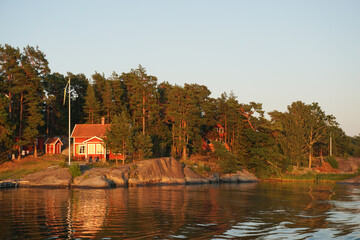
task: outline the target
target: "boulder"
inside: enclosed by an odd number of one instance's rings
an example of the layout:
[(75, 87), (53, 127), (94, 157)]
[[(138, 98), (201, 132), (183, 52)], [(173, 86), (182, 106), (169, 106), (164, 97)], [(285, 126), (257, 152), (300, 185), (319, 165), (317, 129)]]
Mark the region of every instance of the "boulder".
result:
[(343, 180), (338, 182), (338, 184), (345, 184), (356, 185), (360, 185), (360, 176), (356, 176), (356, 177), (349, 179)]
[(78, 188), (105, 188), (114, 187), (116, 183), (107, 177), (110, 173), (110, 169), (108, 168), (91, 168), (93, 169), (86, 170), (81, 176), (77, 177), (73, 180), (73, 182), (72, 186)]
[(185, 184), (186, 182), (183, 168), (181, 164), (172, 158), (160, 158), (156, 159), (153, 159), (141, 161), (134, 165), (130, 168), (130, 172), (129, 185), (138, 185), (161, 184)]
[(214, 173), (213, 175), (208, 178), (211, 184), (212, 183), (219, 183), (220, 179), (220, 177), (218, 173)]
[(187, 184), (204, 184), (209, 183), (209, 179), (207, 179), (198, 174), (190, 169), (191, 168), (185, 167), (184, 170), (185, 180)]
[(20, 187), (60, 187), (65, 188), (70, 186), (72, 179), (71, 175), (68, 169), (66, 168), (61, 168), (57, 166), (53, 166), (43, 170), (39, 172), (33, 173), (26, 176), (21, 179)]
[(241, 170), (243, 171), (238, 171), (235, 173), (230, 174), (226, 174), (220, 177), (220, 182), (231, 183), (250, 182), (255, 182), (259, 181), (257, 177), (254, 174), (250, 173), (246, 170)]
[(106, 174), (107, 179), (113, 181), (117, 188), (118, 187), (124, 187), (128, 186), (130, 172), (130, 168), (128, 167), (120, 167), (112, 169)]

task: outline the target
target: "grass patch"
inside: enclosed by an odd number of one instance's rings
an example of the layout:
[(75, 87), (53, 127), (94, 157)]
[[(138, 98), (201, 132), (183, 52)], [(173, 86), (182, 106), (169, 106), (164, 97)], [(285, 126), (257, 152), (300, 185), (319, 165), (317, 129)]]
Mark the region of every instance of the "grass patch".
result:
[(65, 157), (60, 155), (44, 155), (34, 159), (31, 155), (20, 160), (16, 160), (8, 161), (4, 163), (0, 166), (0, 180), (9, 179), (19, 179), (23, 177), (28, 174), (43, 170), (44, 169), (51, 166), (57, 166), (64, 162)]
[(33, 173), (42, 170), (41, 166), (36, 168), (34, 168), (28, 169), (30, 168), (25, 169), (9, 170), (1, 172), (0, 173), (0, 178), (1, 180), (10, 179), (19, 179), (31, 173)]
[(339, 174), (319, 174), (307, 173), (309, 174), (299, 175), (284, 175), (281, 179), (281, 180), (292, 181), (340, 181), (352, 178), (358, 175), (356, 174), (349, 174), (345, 173)]

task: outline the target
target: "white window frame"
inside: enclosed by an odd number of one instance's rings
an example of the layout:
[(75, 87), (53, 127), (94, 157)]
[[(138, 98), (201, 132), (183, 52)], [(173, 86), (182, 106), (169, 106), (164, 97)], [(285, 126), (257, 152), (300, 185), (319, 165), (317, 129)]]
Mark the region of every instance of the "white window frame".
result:
[(96, 144), (88, 144), (88, 154), (95, 154)]
[(79, 154), (81, 155), (85, 155), (85, 145), (79, 145)]
[(96, 154), (103, 154), (103, 148), (102, 144), (96, 144)]

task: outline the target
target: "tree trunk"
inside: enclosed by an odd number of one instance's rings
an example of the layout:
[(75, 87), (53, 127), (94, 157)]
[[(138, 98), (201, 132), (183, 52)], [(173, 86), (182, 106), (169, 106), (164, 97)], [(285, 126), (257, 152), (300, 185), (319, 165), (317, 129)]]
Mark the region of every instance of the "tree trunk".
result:
[[(37, 145), (35, 140), (34, 145), (34, 158), (37, 158), (38, 157), (37, 152)], [(70, 151), (70, 148), (69, 149)]]
[(46, 108), (47, 114), (47, 121), (46, 126), (47, 124), (46, 133), (48, 136), (49, 134), (49, 126), (50, 118), (49, 113), (50, 115), (49, 111), (50, 113), (49, 108), (49, 106), (48, 103)]
[(183, 147), (182, 155), (182, 159), (185, 160), (187, 159), (187, 149), (185, 145)]
[(322, 147), (320, 153), (321, 167), (323, 164), (323, 160)]
[(9, 92), (9, 118), (11, 122), (12, 118), (12, 108), (11, 101), (12, 95), (11, 97), (11, 92)]
[(21, 158), (21, 153), (22, 147), (20, 146), (18, 146), (18, 153), (19, 151), (18, 160), (22, 159)]
[(231, 150), (232, 152), (234, 148), (235, 138), (235, 125), (233, 125), (233, 131), (231, 143)]
[(226, 111), (225, 113), (225, 119), (224, 134), (225, 135), (224, 138), (225, 144), (227, 144), (227, 131), (228, 133), (227, 124), (227, 120)]
[(125, 163), (125, 140), (123, 140), (123, 160), (122, 158), (123, 162), (123, 166)]
[(146, 112), (145, 107), (145, 99), (146, 101), (145, 96), (145, 91), (143, 91), (143, 110), (142, 108), (143, 116), (143, 135), (145, 135), (145, 116)]
[(307, 168), (311, 169), (312, 161), (312, 147), (310, 147), (309, 150), (309, 167)]
[(20, 117), (19, 115), (20, 119), (19, 132), (19, 141), (22, 135), (22, 127), (23, 111), (23, 92), (21, 92), (20, 105)]

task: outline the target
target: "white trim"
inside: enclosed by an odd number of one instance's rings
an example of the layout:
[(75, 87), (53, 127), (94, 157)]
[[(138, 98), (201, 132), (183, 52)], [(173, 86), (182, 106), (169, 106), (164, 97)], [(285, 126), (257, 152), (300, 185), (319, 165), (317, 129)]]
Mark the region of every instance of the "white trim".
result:
[[(100, 143), (96, 143), (96, 151), (95, 149), (96, 154), (103, 154), (104, 150), (104, 148), (102, 144)], [(101, 150), (101, 152), (98, 151)]]
[[(62, 146), (63, 144), (60, 138), (59, 137), (55, 138), (58, 139), (53, 143), (48, 144), (51, 145), (56, 144), (59, 140)], [(47, 139), (44, 143), (45, 145), (49, 143), (46, 142), (51, 138), (47, 138)]]
[[(79, 148), (79, 152), (78, 155), (86, 155), (86, 144), (78, 144)], [(81, 153), (80, 148), (83, 147), (84, 147), (84, 151), (85, 152)]]
[(93, 137), (92, 137), (82, 142), (85, 143), (86, 143), (90, 141), (90, 140), (97, 139), (101, 141), (102, 143), (103, 141), (104, 140), (96, 136), (95, 136)]
[(75, 138), (73, 136), (73, 133), (75, 129), (78, 124), (75, 124), (75, 125), (71, 133), (71, 138)]
[[(94, 143), (90, 143), (88, 144), (87, 145), (87, 149), (88, 147), (87, 152), (87, 154), (91, 155), (95, 155), (96, 153), (96, 144)], [(91, 147), (93, 147), (93, 149), (90, 149), (90, 146), (90, 145), (94, 145), (92, 146)], [(93, 152), (90, 152), (89, 150), (93, 150)]]

